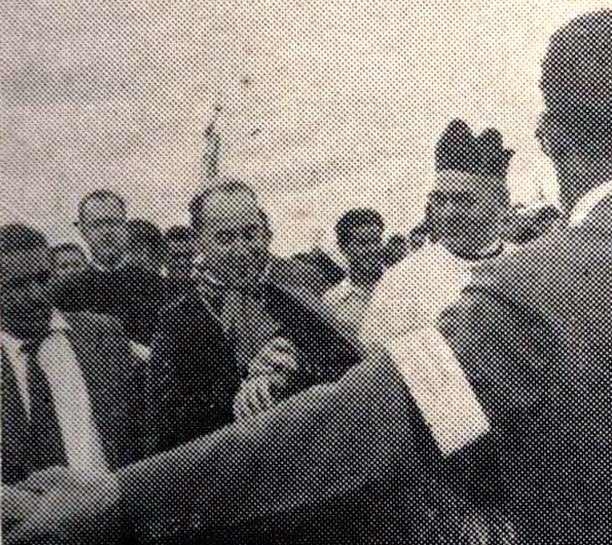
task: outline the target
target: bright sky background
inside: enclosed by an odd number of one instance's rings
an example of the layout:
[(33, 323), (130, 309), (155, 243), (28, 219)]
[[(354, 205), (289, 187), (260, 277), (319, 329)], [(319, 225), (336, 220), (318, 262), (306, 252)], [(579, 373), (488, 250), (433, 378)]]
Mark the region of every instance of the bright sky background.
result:
[(187, 203), (198, 186), (203, 104), (221, 103), (224, 108), (218, 127), (224, 141), (222, 173), (247, 180), (259, 190), (277, 227), (276, 248), (281, 253), (309, 247), (317, 230), (325, 231), (323, 245), (331, 245), (330, 229), (339, 213), (353, 205), (373, 205), (386, 215), (393, 229), (407, 229), (417, 221), (433, 177), (433, 149), (440, 133), (452, 118), (459, 115), (479, 130), (494, 124), (516, 152), (508, 179), (516, 201), (533, 202), (541, 185), (551, 200), (557, 192), (550, 163), (541, 152), (534, 136), (541, 104), (537, 85), (540, 61), (551, 32), (577, 13), (610, 6), (610, 0), (201, 0), (136, 1), (102, 0), (2, 0), (0, 21), (2, 101), (2, 222), (22, 220), (45, 230), (53, 242), (77, 238), (73, 221), (78, 201), (86, 192), (103, 187), (118, 189), (128, 199), (131, 216), (152, 219), (163, 227), (187, 221)]

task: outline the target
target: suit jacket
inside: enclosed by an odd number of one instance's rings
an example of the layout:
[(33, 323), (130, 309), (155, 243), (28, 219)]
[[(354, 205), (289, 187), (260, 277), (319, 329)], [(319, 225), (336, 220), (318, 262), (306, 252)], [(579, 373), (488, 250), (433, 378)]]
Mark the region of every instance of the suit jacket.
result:
[(294, 291), (305, 291), (320, 296), (327, 291), (329, 283), (321, 271), (310, 263), (297, 259), (288, 259), (272, 256), (270, 262), (268, 270), (269, 279), (273, 284), (284, 286)]
[[(193, 292), (162, 311), (159, 330), (153, 343), (153, 354), (148, 370), (148, 411), (152, 419), (151, 428), (158, 430), (159, 439), (153, 450), (166, 450), (222, 427), (233, 420), (232, 404), (244, 374), (236, 359), (233, 342), (224, 334), (222, 326), (198, 293)], [(302, 298), (269, 283), (259, 304), (278, 326), (275, 334), (286, 338), (295, 344), (300, 355), (301, 370), (295, 378), (290, 392), (296, 392), (313, 384), (335, 380), (359, 360), (359, 353), (346, 338), (335, 330), (328, 317), (320, 313), (315, 301)]]
[(182, 286), (170, 280), (140, 268), (128, 266), (122, 269), (111, 271), (102, 271), (91, 268), (70, 278), (58, 281), (54, 287), (53, 294), (54, 305), (62, 311), (69, 312), (91, 311), (97, 313), (109, 314), (119, 318), (129, 339), (134, 340), (141, 344), (149, 345), (157, 328), (158, 313), (164, 307), (182, 294)]
[(251, 420), (240, 422), (119, 473), (124, 511), (146, 520), (166, 511), (199, 513), (202, 530), (222, 536), (241, 529), (285, 533), (301, 528), (314, 532), (314, 542), (340, 542), (333, 536), (317, 534), (316, 520), (332, 506), (334, 514), (353, 513), (354, 542), (384, 543), (405, 542), (414, 534), (408, 524), (422, 489), (442, 479), (484, 507), (491, 503), (506, 510), (522, 543), (603, 543), (611, 540), (612, 432), (612, 378), (610, 371), (612, 300), (607, 291), (612, 284), (612, 235), (608, 227), (590, 225), (554, 234), (554, 241), (544, 240), (495, 267), (483, 270), (478, 280), (441, 319), (441, 329), (490, 423), (490, 431), (448, 457), (441, 455), (407, 386), (389, 359), (365, 360), (335, 383), (310, 389)]
[[(93, 421), (98, 433), (107, 464), (112, 470), (141, 458), (144, 442), (142, 438), (143, 420), (142, 371), (129, 349), (126, 338), (118, 328), (105, 318), (84, 312), (67, 317), (72, 330), (66, 332), (79, 363), (90, 399)], [(26, 414), (13, 375), (11, 366), (6, 362), (3, 366), (3, 404), (2, 408), (3, 428), (3, 483), (10, 484), (26, 478), (30, 472), (57, 464), (59, 459), (34, 456), (28, 436)]]

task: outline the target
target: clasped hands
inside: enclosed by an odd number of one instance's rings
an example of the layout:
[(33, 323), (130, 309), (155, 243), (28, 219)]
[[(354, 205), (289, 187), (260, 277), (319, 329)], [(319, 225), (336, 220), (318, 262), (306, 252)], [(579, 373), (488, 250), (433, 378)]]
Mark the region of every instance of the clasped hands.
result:
[(234, 417), (238, 420), (257, 414), (270, 408), (278, 402), (279, 397), (288, 387), (292, 378), (299, 370), (297, 359), (297, 350), (293, 343), (282, 337), (275, 337), (267, 343), (263, 347), (250, 363), (247, 377), (243, 382), (234, 400), (233, 407)]

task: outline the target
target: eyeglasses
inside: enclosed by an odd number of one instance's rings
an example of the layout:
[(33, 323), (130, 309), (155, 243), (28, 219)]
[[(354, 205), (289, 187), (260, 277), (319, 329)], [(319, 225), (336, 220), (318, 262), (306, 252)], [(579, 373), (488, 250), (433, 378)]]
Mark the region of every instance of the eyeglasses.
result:
[(20, 290), (36, 284), (43, 286), (47, 284), (51, 277), (50, 271), (42, 271), (34, 274), (28, 274), (15, 277), (2, 281), (2, 291), (16, 290)]

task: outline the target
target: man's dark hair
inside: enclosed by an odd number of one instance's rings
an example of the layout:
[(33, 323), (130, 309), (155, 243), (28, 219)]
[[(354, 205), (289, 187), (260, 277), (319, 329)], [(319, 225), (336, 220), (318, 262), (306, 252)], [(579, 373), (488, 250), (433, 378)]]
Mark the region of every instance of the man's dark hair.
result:
[(352, 209), (343, 214), (336, 224), (335, 229), (338, 246), (343, 248), (350, 243), (353, 229), (364, 226), (372, 225), (384, 229), (384, 221), (381, 215), (375, 210), (367, 208)]
[(194, 230), (189, 227), (180, 225), (170, 227), (164, 234), (164, 238), (165, 244), (172, 241), (183, 242), (188, 242), (193, 240), (196, 238), (196, 234)]
[(127, 222), (128, 239), (128, 243), (131, 249), (139, 250), (143, 248), (147, 249), (155, 259), (161, 259), (164, 249), (163, 236), (161, 231), (156, 225), (149, 221), (141, 219), (133, 219)]
[(26, 251), (39, 249), (47, 247), (47, 241), (45, 235), (39, 231), (31, 227), (24, 224), (14, 223), (0, 226), (0, 253), (5, 254), (17, 251)]
[(543, 93), (546, 109), (542, 117), (538, 131), (547, 152), (554, 156), (562, 156), (569, 152), (576, 151), (589, 155), (609, 154), (612, 147), (612, 10), (604, 9), (577, 17), (561, 28), (552, 37), (542, 67), (540, 86)]
[(58, 244), (51, 248), (52, 255), (55, 256), (62, 252), (77, 252), (84, 256), (86, 255), (84, 251), (80, 245), (76, 243), (70, 242)]
[(115, 200), (121, 207), (124, 211), (126, 209), (126, 205), (124, 199), (118, 194), (112, 191), (108, 190), (97, 190), (85, 196), (80, 202), (78, 208), (78, 221), (82, 222), (83, 220), (85, 208), (88, 203), (93, 200)]
[[(191, 201), (190, 206), (191, 227), (197, 233), (202, 229), (204, 222), (204, 208), (207, 201), (210, 197), (216, 194), (222, 194), (245, 193), (252, 197), (254, 202), (258, 201), (255, 193), (246, 183), (236, 180), (229, 180), (220, 182), (205, 189), (197, 194)], [(262, 212), (267, 223), (267, 216)]]

